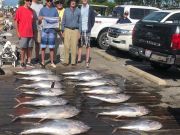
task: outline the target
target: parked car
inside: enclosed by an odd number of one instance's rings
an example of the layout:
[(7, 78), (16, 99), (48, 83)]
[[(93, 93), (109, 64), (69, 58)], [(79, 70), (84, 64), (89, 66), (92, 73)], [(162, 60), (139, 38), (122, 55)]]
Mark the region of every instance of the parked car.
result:
[(164, 11), (160, 11), (154, 12), (150, 14), (138, 22), (136, 24), (133, 30), (133, 44), (130, 48), (130, 52), (134, 55), (138, 56), (149, 61), (154, 68), (159, 69), (164, 69), (164, 70), (169, 68), (173, 65), (180, 67), (180, 10), (166, 10)]
[[(107, 43), (110, 47), (125, 51), (129, 51), (129, 45), (132, 45), (132, 33), (133, 27), (134, 27), (136, 22), (143, 18), (145, 16), (155, 11), (160, 10), (160, 9), (152, 7), (138, 6), (129, 6), (128, 8), (127, 6), (125, 12), (126, 10), (129, 14), (128, 19), (129, 19), (131, 23), (121, 24), (117, 24), (110, 26), (108, 32), (107, 36), (108, 38)], [(124, 7), (117, 7), (116, 12), (123, 10)]]

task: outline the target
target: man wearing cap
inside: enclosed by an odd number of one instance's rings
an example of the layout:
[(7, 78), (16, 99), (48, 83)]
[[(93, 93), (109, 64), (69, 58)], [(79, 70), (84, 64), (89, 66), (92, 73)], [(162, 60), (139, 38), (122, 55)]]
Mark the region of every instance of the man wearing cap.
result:
[(60, 62), (63, 62), (64, 60), (64, 47), (62, 34), (61, 23), (62, 25), (62, 20), (64, 13), (65, 10), (63, 6), (64, 2), (64, 0), (55, 0), (54, 2), (56, 6), (57, 11), (58, 11), (60, 23), (58, 34), (58, 38), (57, 39), (58, 41), (57, 42), (59, 45), (60, 58)]
[(82, 62), (81, 61), (82, 46), (86, 46), (86, 65), (87, 69), (89, 67), (90, 51), (90, 36), (91, 30), (95, 22), (95, 14), (93, 9), (89, 6), (88, 1), (89, 0), (82, 0), (81, 14), (82, 18), (82, 23), (81, 38), (81, 44), (79, 44), (78, 53), (78, 63)]
[(38, 19), (39, 13), (41, 9), (42, 7), (43, 9), (43, 5), (41, 4), (39, 4), (39, 0), (32, 0), (31, 8), (35, 11), (34, 14), (35, 12), (35, 16), (36, 22), (33, 28), (35, 32), (34, 33), (34, 43), (32, 44), (35, 44), (35, 62), (39, 62), (39, 53), (41, 38), (41, 29), (42, 29), (40, 25), (38, 23)]
[(72, 66), (76, 65), (77, 46), (80, 36), (81, 26), (81, 14), (80, 9), (77, 8), (76, 5), (77, 4), (75, 0), (71, 0), (67, 3), (71, 6), (68, 8), (66, 8), (64, 14), (62, 22), (62, 28), (64, 39), (64, 45), (65, 55), (64, 64), (66, 67), (69, 63), (69, 53), (71, 49), (71, 64)]
[[(30, 7), (32, 2), (32, 0), (24, 0), (25, 4), (24, 5), (19, 7), (16, 11), (15, 18), (15, 23), (17, 35), (19, 38), (19, 42), (21, 50), (21, 65), (19, 65), (23, 68), (26, 68), (26, 66), (33, 67), (31, 63), (32, 48), (33, 48), (32, 44), (33, 36), (33, 26), (32, 28), (34, 21), (34, 15), (33, 11)], [(27, 62), (26, 64), (25, 57), (26, 55), (27, 57)]]
[[(41, 64), (42, 68), (45, 68), (45, 51), (47, 46), (49, 47), (50, 51), (50, 55), (51, 67), (56, 68), (56, 65), (54, 63), (54, 53), (55, 43), (56, 33), (56, 29), (54, 28), (47, 28), (43, 27), (41, 37), (41, 57), (42, 61)], [(48, 18), (59, 17), (58, 13), (55, 7), (53, 7), (53, 0), (46, 0), (46, 6), (41, 9), (39, 15), (39, 19), (40, 23), (48, 17)], [(46, 21), (50, 24), (55, 23), (52, 21)]]

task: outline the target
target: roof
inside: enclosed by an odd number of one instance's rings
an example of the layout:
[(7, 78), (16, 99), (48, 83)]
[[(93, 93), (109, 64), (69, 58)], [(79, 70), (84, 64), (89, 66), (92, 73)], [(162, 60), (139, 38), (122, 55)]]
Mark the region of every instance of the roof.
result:
[(126, 7), (131, 8), (129, 7), (136, 8), (145, 8), (150, 9), (148, 8), (155, 9), (160, 9), (158, 8), (149, 6), (145, 6), (131, 5), (118, 5), (114, 7)]

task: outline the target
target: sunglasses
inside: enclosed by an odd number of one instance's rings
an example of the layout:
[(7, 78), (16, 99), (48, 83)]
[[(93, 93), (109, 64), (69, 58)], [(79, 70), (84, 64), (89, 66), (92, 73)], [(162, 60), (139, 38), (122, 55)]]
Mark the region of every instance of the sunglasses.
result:
[(32, 2), (32, 0), (26, 0), (26, 2)]

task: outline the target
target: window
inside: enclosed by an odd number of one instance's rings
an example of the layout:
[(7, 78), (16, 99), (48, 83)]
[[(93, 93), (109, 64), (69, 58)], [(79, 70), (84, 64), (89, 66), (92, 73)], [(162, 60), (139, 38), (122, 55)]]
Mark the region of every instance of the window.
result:
[(159, 22), (165, 18), (169, 13), (167, 12), (154, 12), (150, 14), (143, 18), (142, 21), (148, 21)]
[(143, 9), (135, 8), (131, 8), (130, 11), (130, 18), (135, 19), (141, 19), (150, 13), (156, 11), (155, 9)]
[(180, 24), (180, 13), (177, 13), (169, 17), (166, 21), (171, 21), (171, 22), (176, 24)]
[(124, 12), (124, 7), (116, 7), (113, 9), (112, 16), (114, 17), (118, 17), (123, 16)]

